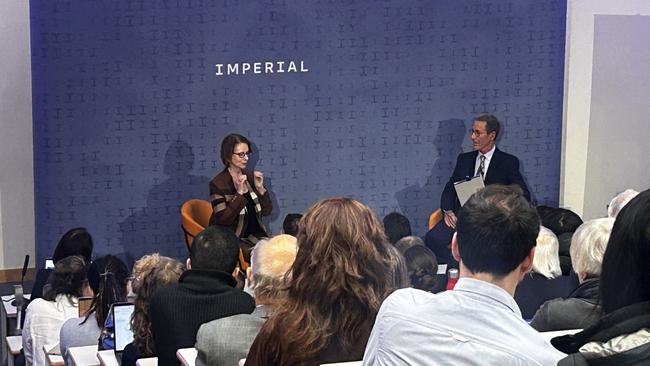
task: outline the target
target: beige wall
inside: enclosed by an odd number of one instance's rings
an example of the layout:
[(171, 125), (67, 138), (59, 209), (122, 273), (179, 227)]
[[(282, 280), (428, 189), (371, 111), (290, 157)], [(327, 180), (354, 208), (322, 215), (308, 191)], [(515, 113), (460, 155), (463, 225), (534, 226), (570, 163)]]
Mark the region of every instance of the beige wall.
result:
[(31, 85), (30, 38), (29, 15), (29, 0), (2, 0), (0, 10), (0, 171), (0, 238), (0, 269), (17, 268), (22, 267), (25, 253), (31, 255), (30, 267), (34, 266), (35, 239), (34, 216), (34, 196)]
[[(599, 131), (592, 131), (593, 128), (604, 128), (600, 126), (590, 126), (592, 104), (591, 103), (594, 29), (594, 15), (650, 15), (650, 1), (642, 0), (621, 0), (617, 1), (605, 0), (568, 0), (567, 9), (567, 35), (565, 73), (565, 96), (563, 126), (563, 143), (560, 204), (575, 211), (586, 219), (601, 216), (610, 194), (612, 195), (621, 190), (620, 182), (609, 179), (601, 172), (604, 166), (598, 162), (588, 163), (589, 148), (607, 148), (599, 136), (607, 135)], [(624, 161), (641, 161), (646, 157), (638, 156), (639, 150), (617, 149), (611, 150), (613, 160)], [(631, 144), (647, 143), (649, 137), (647, 128), (625, 136)], [(636, 176), (637, 172), (626, 169), (621, 171), (610, 170), (612, 175), (635, 174), (634, 180), (644, 179)], [(611, 121), (607, 128), (620, 128), (619, 121)], [(649, 41), (647, 35), (639, 35), (639, 40)], [(586, 190), (585, 185), (589, 176), (591, 189)], [(637, 189), (650, 188), (650, 181), (646, 187), (637, 187)], [(595, 173), (599, 168), (601, 173)], [(604, 208), (599, 211), (596, 207)]]

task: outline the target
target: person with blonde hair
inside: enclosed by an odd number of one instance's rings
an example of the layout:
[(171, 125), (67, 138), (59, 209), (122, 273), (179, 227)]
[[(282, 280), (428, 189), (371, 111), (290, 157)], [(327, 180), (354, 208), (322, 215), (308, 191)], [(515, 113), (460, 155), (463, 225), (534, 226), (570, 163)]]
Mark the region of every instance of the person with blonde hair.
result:
[(520, 308), (524, 319), (531, 319), (542, 304), (548, 300), (566, 296), (578, 285), (577, 279), (573, 276), (562, 276), (559, 254), (559, 244), (558, 239), (554, 233), (548, 228), (541, 226), (540, 231), (536, 240), (535, 255), (533, 261), (532, 271), (526, 275), (518, 287), (515, 295), (515, 299)]
[(202, 325), (197, 334), (196, 348), (198, 352), (196, 360), (196, 365), (236, 365), (240, 359), (245, 358), (257, 334), (283, 293), (287, 273), (294, 261), (298, 250), (295, 237), (285, 234), (275, 236), (271, 240), (261, 239), (254, 248), (251, 254), (251, 265), (247, 270), (247, 278), (251, 288), (254, 292), (256, 304), (256, 309), (250, 314), (241, 314), (215, 320)]
[(552, 331), (570, 329), (582, 329), (594, 324), (600, 316), (600, 307), (598, 303), (599, 281), (603, 258), (614, 222), (614, 218), (600, 218), (584, 222), (574, 233), (570, 249), (572, 265), (578, 276), (579, 286), (565, 298), (557, 298), (545, 302), (535, 314), (530, 325), (539, 331)]
[(139, 358), (151, 357), (156, 355), (153, 339), (149, 310), (149, 304), (154, 292), (160, 287), (170, 284), (177, 283), (179, 278), (183, 272), (183, 266), (178, 260), (154, 253), (144, 256), (135, 263), (133, 269), (133, 277), (132, 288), (135, 295), (135, 302), (134, 311), (131, 318), (131, 326), (134, 336), (134, 340), (126, 346), (122, 355), (121, 365), (126, 366), (133, 366)]
[(297, 235), (298, 249), (295, 261), (288, 274), (287, 290), (258, 334), (250, 349), (245, 365), (315, 365), (327, 363), (361, 360), (377, 312), (384, 298), (392, 292), (395, 281), (395, 249), (391, 249), (381, 222), (369, 208), (358, 201), (348, 198), (332, 198), (319, 201), (307, 210), (301, 221)]

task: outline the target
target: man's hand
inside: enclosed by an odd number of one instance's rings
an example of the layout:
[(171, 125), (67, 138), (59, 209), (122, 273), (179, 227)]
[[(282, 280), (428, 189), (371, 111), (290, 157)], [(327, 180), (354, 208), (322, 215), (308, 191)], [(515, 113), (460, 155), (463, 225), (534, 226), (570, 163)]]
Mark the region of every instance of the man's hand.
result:
[(444, 221), (447, 226), (453, 229), (455, 229), (456, 228), (457, 218), (453, 211), (449, 210), (450, 211), (444, 211)]

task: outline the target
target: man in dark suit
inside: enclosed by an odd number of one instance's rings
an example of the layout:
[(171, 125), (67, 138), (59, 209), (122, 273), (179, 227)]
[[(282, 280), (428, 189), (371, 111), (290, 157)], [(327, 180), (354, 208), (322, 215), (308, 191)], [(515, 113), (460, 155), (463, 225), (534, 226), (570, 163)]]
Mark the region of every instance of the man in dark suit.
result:
[(437, 256), (439, 263), (446, 263), (453, 267), (457, 268), (458, 264), (451, 254), (450, 247), (451, 238), (456, 227), (456, 214), (461, 207), (454, 188), (454, 183), (469, 178), (479, 175), (483, 177), (485, 185), (495, 184), (516, 185), (521, 188), (523, 196), (530, 202), (530, 193), (519, 170), (519, 161), (517, 157), (501, 151), (496, 147), (495, 143), (500, 131), (500, 123), (494, 115), (485, 114), (475, 118), (471, 132), (471, 139), (474, 147), (474, 151), (460, 154), (457, 159), (456, 165), (453, 172), (442, 193), (440, 207), (444, 213), (443, 217), (444, 221), (433, 227), (427, 234), (425, 238), (425, 243)]

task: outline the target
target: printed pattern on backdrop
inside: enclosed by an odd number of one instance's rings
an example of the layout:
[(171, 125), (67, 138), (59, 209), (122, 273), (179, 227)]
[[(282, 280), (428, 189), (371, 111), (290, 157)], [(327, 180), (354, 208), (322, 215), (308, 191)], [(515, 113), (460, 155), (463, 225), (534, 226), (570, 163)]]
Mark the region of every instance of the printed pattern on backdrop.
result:
[(566, 1), (525, 0), (515, 2), (452, 0), (430, 2), (413, 0), (372, 1), (308, 0), (222, 1), (194, 0), (39, 0), (31, 2), (37, 252), (40, 260), (50, 255), (60, 235), (71, 227), (86, 226), (94, 236), (98, 254), (113, 253), (132, 260), (153, 251), (181, 258), (187, 254), (180, 225), (179, 206), (190, 197), (208, 199), (208, 181), (223, 168), (218, 153), (223, 136), (234, 131), (248, 136), (254, 144), (250, 165), (263, 172), (276, 209), (268, 221), (273, 232), (278, 232), (285, 214), (302, 211), (320, 198), (342, 195), (355, 197), (371, 206), (380, 217), (394, 210), (407, 214), (417, 234), (425, 234), (428, 214), (439, 207), (439, 196), (459, 152), (471, 150), (468, 131), (473, 117), (484, 112), (496, 114), (505, 126), (497, 146), (521, 158), (522, 171), (536, 201), (557, 205), (559, 192), (563, 74)]

